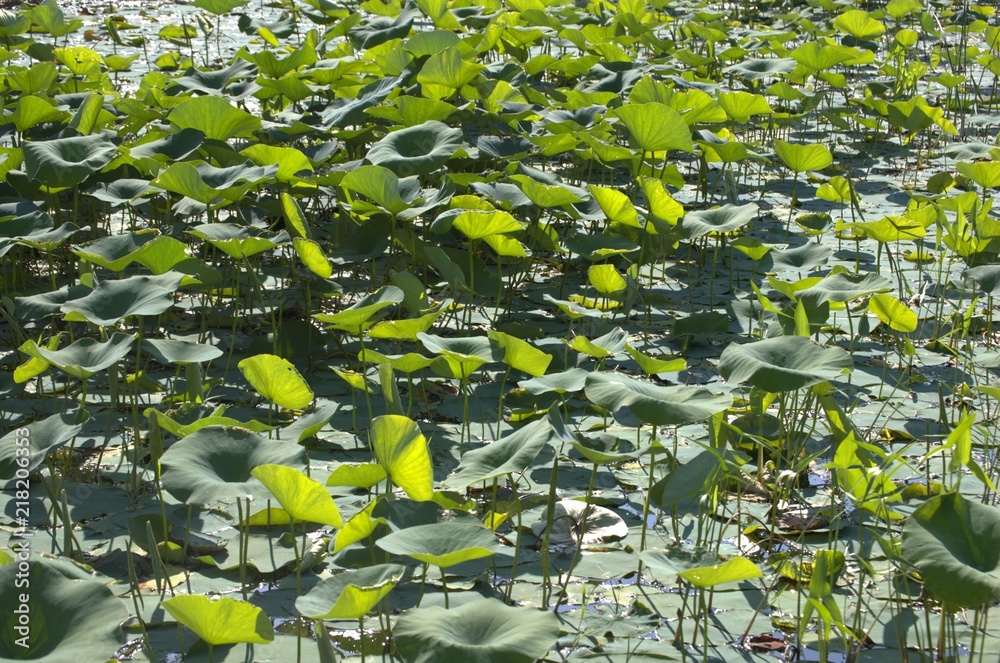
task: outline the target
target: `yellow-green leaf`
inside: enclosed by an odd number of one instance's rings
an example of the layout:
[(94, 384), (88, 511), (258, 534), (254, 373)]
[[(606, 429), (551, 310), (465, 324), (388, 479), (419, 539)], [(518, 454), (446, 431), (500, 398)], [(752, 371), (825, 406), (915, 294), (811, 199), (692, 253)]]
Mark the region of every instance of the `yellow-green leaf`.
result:
[(314, 395), (309, 386), (293, 364), (284, 358), (269, 354), (260, 354), (240, 361), (238, 367), (246, 379), (260, 395), (281, 407), (294, 410), (304, 409), (312, 402)]
[(263, 483), (289, 515), (297, 521), (317, 523), (339, 528), (343, 525), (342, 518), (331, 496), (322, 484), (308, 477), (298, 469), (274, 464), (259, 465), (250, 473)]

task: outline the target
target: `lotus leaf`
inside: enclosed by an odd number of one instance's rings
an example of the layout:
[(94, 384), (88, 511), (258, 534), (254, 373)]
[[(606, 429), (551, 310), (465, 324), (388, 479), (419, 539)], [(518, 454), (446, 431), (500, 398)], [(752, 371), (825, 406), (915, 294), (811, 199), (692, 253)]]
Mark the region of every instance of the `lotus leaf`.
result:
[(407, 663), (529, 663), (543, 657), (559, 636), (559, 623), (552, 612), (523, 608), (510, 607), (495, 599), (479, 599), (450, 610), (438, 607), (417, 608), (406, 611), (398, 620), (394, 630), (399, 652)]
[(773, 393), (795, 390), (839, 377), (846, 371), (852, 370), (853, 362), (850, 354), (838, 347), (823, 347), (806, 338), (799, 336), (784, 336), (743, 344), (732, 344), (723, 351), (719, 364), (719, 371), (726, 380), (734, 383), (749, 382), (754, 386)]
[[(0, 660), (17, 661), (26, 659), (49, 662), (112, 658), (121, 643), (121, 624), (129, 614), (124, 605), (103, 582), (80, 571), (70, 572), (63, 566), (50, 561), (24, 561), (25, 569), (16, 562), (0, 566), (0, 580), (8, 590), (0, 594), (0, 609), (5, 616), (5, 636), (0, 639)], [(26, 604), (30, 611), (30, 627), (21, 632), (18, 628), (18, 613)], [(26, 594), (31, 598), (23, 605), (20, 597)], [(15, 576), (24, 580), (15, 585)], [(15, 591), (16, 586), (25, 591)]]
[(245, 429), (210, 426), (196, 431), (170, 446), (162, 456), (161, 463), (164, 489), (177, 499), (188, 504), (207, 505), (244, 497), (265, 497), (269, 494), (260, 482), (252, 476), (252, 470), (262, 465), (278, 463), (296, 468), (304, 467), (306, 462), (305, 451), (295, 443), (271, 442), (258, 434)]

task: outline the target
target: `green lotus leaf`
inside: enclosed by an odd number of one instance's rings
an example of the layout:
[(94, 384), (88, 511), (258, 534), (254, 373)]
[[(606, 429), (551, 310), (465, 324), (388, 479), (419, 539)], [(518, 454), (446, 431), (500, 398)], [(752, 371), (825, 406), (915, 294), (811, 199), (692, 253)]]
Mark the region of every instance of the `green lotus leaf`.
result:
[(628, 534), (628, 526), (622, 518), (613, 511), (604, 507), (575, 500), (560, 500), (555, 503), (550, 523), (545, 510), (540, 514), (539, 519), (531, 524), (532, 533), (541, 541), (547, 534), (550, 546), (555, 547), (590, 545), (624, 539)]
[(1000, 188), (1000, 161), (985, 161), (971, 163), (961, 162), (955, 165), (959, 172), (966, 177), (985, 189), (991, 189)]
[(96, 240), (86, 245), (78, 247), (73, 247), (72, 251), (83, 260), (116, 272), (121, 272), (137, 258), (143, 246), (157, 236), (157, 232), (147, 231), (135, 233), (131, 232), (113, 235)]
[(483, 365), (491, 361), (499, 358), (500, 353), (490, 342), (489, 337), (463, 337), (449, 338), (418, 332), (417, 337), (427, 349), (439, 355), (431, 367), (435, 372), (445, 377), (464, 379), (470, 376)]
[(25, 169), (29, 178), (51, 188), (65, 188), (77, 186), (110, 163), (117, 151), (117, 147), (103, 133), (93, 135), (54, 139), (45, 141), (27, 141), (22, 146)]
[(378, 364), (389, 364), (396, 371), (400, 371), (407, 374), (414, 373), (429, 367), (434, 363), (435, 359), (423, 356), (417, 353), (407, 353), (403, 355), (385, 355), (376, 351), (367, 348), (357, 356), (360, 361)]
[(706, 161), (713, 163), (738, 163), (748, 159), (753, 153), (748, 148), (746, 144), (727, 138), (723, 138), (709, 131), (699, 130), (696, 134), (696, 141), (699, 146)]
[(824, 278), (814, 285), (798, 292), (798, 298), (816, 306), (825, 302), (847, 302), (876, 293), (889, 291), (895, 288), (893, 283), (885, 277), (878, 274), (856, 274), (838, 273)]
[(744, 79), (754, 81), (780, 77), (781, 75), (791, 73), (797, 65), (796, 61), (790, 58), (748, 58), (723, 69), (727, 73), (731, 73)]
[[(7, 76), (7, 84), (13, 90), (20, 92), (22, 96), (41, 95), (45, 97), (60, 76), (55, 61), (43, 61), (26, 68), (9, 68)], [(0, 10), (0, 36), (12, 36), (11, 27), (18, 24), (27, 26), (31, 25), (24, 14), (19, 15), (7, 10)], [(12, 58), (8, 50), (3, 56), (4, 60)]]
[(206, 643), (212, 646), (241, 643), (267, 644), (274, 639), (274, 632), (271, 623), (263, 609), (246, 602), (226, 597), (212, 600), (208, 596), (194, 594), (190, 595), (177, 595), (162, 602), (162, 607), (177, 621), (191, 630)]
[(820, 186), (817, 190), (816, 194), (818, 198), (832, 202), (843, 203), (858, 202), (859, 200), (850, 183), (846, 178), (839, 176), (834, 176)]
[(116, 333), (104, 343), (91, 338), (83, 338), (60, 350), (50, 350), (38, 346), (34, 341), (29, 340), (19, 347), (20, 351), (43, 360), (76, 378), (83, 380), (115, 364), (129, 352), (133, 345), (136, 336), (120, 333)]
[(341, 464), (332, 471), (326, 482), (326, 486), (349, 486), (363, 488), (367, 490), (387, 479), (388, 475), (383, 466), (377, 463), (355, 463), (353, 464)]
[(759, 567), (750, 560), (744, 557), (734, 557), (722, 563), (711, 566), (690, 568), (678, 573), (678, 577), (690, 583), (695, 586), (703, 589), (730, 582), (738, 582), (762, 577), (763, 573)]
[(415, 7), (412, 11), (402, 11), (394, 18), (390, 16), (375, 16), (369, 17), (361, 23), (351, 28), (348, 33), (348, 37), (358, 49), (363, 50), (375, 47), (394, 39), (400, 39), (408, 35), (412, 28), (414, 19), (417, 12)]
[(361, 194), (393, 215), (397, 215), (409, 207), (409, 203), (401, 196), (399, 179), (396, 174), (387, 168), (375, 165), (366, 165), (353, 170), (342, 179), (341, 186), (349, 191)]
[(62, 244), (66, 239), (81, 231), (78, 227), (71, 223), (64, 223), (58, 228), (54, 228), (54, 222), (50, 215), (40, 211), (34, 211), (6, 220), (0, 219), (0, 255), (4, 254), (16, 245), (26, 246), (43, 251), (49, 251)]
[(449, 127), (441, 122), (431, 120), (419, 125), (401, 129), (390, 133), (373, 145), (365, 157), (372, 163), (389, 169), (399, 176), (426, 175), (443, 166), (462, 146), (463, 134), (461, 130)]
[(418, 340), (417, 334), (426, 333), (450, 306), (452, 300), (448, 300), (436, 309), (420, 317), (400, 320), (384, 320), (378, 323), (369, 330), (369, 336), (374, 339), (389, 339), (397, 341), (409, 341), (414, 342)]
[(433, 98), (447, 97), (455, 91), (473, 82), (486, 67), (477, 63), (471, 63), (464, 60), (458, 47), (452, 46), (434, 55), (430, 56), (418, 72), (416, 80), (423, 86), (428, 88), (431, 93), (426, 95)]
[(774, 140), (774, 151), (784, 164), (791, 170), (796, 173), (811, 171), (820, 171), (832, 165), (833, 159), (831, 152), (824, 144), (795, 144), (780, 140)]
[(277, 171), (278, 166), (250, 167), (244, 164), (225, 168), (216, 168), (207, 163), (200, 163), (196, 167), (187, 162), (176, 162), (159, 174), (151, 183), (152, 185), (189, 198), (205, 205), (209, 205), (220, 199), (231, 201), (239, 200), (253, 186), (273, 176)]
[(65, 16), (54, 0), (46, 0), (46, 1), (30, 9), (28, 14), (32, 22), (54, 37), (63, 37), (76, 31), (84, 25), (82, 19), (76, 18), (66, 21)]
[(117, 207), (128, 204), (138, 206), (146, 203), (150, 199), (145, 195), (151, 191), (156, 191), (147, 180), (126, 178), (107, 183), (99, 183), (87, 190), (88, 195)]
[(862, 53), (856, 49), (823, 41), (811, 41), (803, 43), (789, 54), (795, 61), (814, 72), (824, 72), (842, 63), (849, 63), (859, 58)]
[(333, 272), (333, 267), (319, 243), (313, 240), (307, 239), (300, 237), (294, 237), (292, 241), (294, 250), (302, 262), (311, 272), (324, 279), (329, 278)]
[(634, 459), (649, 452), (648, 445), (635, 449), (627, 442), (607, 433), (591, 434), (589, 435), (577, 434), (568, 441), (578, 453), (591, 463), (602, 464), (618, 463), (624, 461)]
[(459, 231), (471, 240), (480, 240), (494, 235), (518, 232), (523, 230), (523, 226), (509, 213), (502, 211), (463, 211), (452, 220), (451, 226)]
[[(366, 506), (353, 515), (336, 534), (332, 552), (336, 553), (352, 545), (377, 534), (384, 535), (390, 530), (390, 522), (387, 516), (391, 508), (384, 497), (377, 497)], [(382, 471), (382, 479), (386, 478), (384, 472), (379, 465), (371, 464), (364, 464)], [(369, 480), (375, 477), (363, 477), (362, 480)]]
[(307, 476), (300, 470), (283, 465), (272, 464), (256, 467), (250, 473), (263, 483), (290, 517), (298, 521), (323, 524), (336, 528), (342, 527), (343, 521), (334, 501), (323, 485)]
[(728, 381), (734, 383), (748, 382), (752, 385), (771, 393), (796, 390), (827, 380), (837, 379), (846, 371), (853, 370), (853, 362), (850, 354), (839, 347), (824, 347), (802, 336), (782, 336), (743, 344), (731, 344), (723, 351), (719, 361), (719, 372)]
[(23, 320), (38, 320), (47, 316), (59, 313), (61, 305), (70, 299), (85, 296), (91, 289), (83, 285), (78, 284), (71, 287), (67, 286), (36, 295), (25, 297), (18, 297), (14, 299), (17, 315)]
[(207, 96), (193, 97), (177, 105), (166, 118), (179, 129), (195, 129), (202, 132), (207, 139), (225, 141), (235, 137), (251, 137), (254, 132), (261, 130), (261, 119), (233, 106), (225, 99), (219, 96)]
[(247, 497), (264, 498), (269, 495), (264, 486), (251, 474), (258, 466), (278, 464), (298, 469), (306, 466), (307, 461), (304, 449), (297, 444), (270, 441), (258, 434), (242, 428), (208, 426), (191, 433), (168, 448), (160, 460), (164, 490), (180, 501), (188, 504), (205, 505)]
[(474, 521), (447, 521), (443, 522), (414, 526), (393, 532), (377, 540), (375, 545), (392, 554), (408, 556), (424, 563), (445, 568), (464, 562), (491, 556), (500, 550), (500, 544), (491, 530)]
[(499, 358), (488, 337), (484, 336), (454, 337), (445, 337), (423, 333), (418, 335), (420, 342), (430, 351), (441, 355), (450, 354), (457, 357), (473, 359), (477, 358), (485, 362), (491, 361)]
[(664, 509), (674, 507), (679, 501), (697, 498), (708, 493), (715, 484), (724, 468), (718, 456), (710, 450), (700, 452), (688, 461), (672, 470), (671, 472), (655, 483), (650, 494), (651, 503)]
[(602, 336), (591, 340), (581, 335), (575, 336), (569, 344), (572, 349), (600, 360), (614, 356), (624, 350), (628, 339), (628, 333), (619, 326)]
[(240, 260), (274, 248), (289, 241), (290, 237), (287, 232), (283, 230), (277, 233), (271, 233), (255, 228), (249, 228), (227, 223), (207, 223), (192, 227), (187, 232), (206, 241), (231, 257)]
[(509, 334), (497, 331), (491, 329), (487, 331), (488, 338), (503, 351), (503, 362), (514, 369), (535, 377), (544, 375), (552, 361), (553, 356), (535, 347), (526, 341)]
[[(0, 612), (3, 616), (4, 637), (0, 637), (0, 660), (7, 661), (33, 660), (51, 663), (74, 661), (111, 659), (121, 644), (121, 623), (129, 616), (125, 606), (102, 581), (75, 570), (71, 571), (56, 562), (31, 560), (24, 563), (26, 571), (17, 562), (0, 566), (0, 583), (8, 589), (0, 594)], [(22, 605), (21, 597), (28, 594), (29, 626), (21, 633), (18, 615)]]
[(402, 48), (416, 59), (437, 54), (450, 47), (458, 47), (461, 41), (457, 34), (449, 30), (432, 30), (418, 32), (404, 41)]
[(338, 411), (340, 405), (333, 401), (320, 398), (316, 400), (311, 410), (297, 417), (295, 421), (281, 429), (278, 434), (278, 438), (289, 439), (298, 443), (302, 443), (311, 438), (315, 437)]
[(996, 296), (1000, 293), (1000, 265), (983, 265), (965, 270), (964, 277), (974, 280), (980, 290), (989, 295)]
[(558, 181), (548, 182), (542, 182), (529, 175), (519, 174), (512, 175), (508, 178), (516, 183), (531, 202), (538, 207), (547, 208), (554, 208), (572, 205), (582, 202), (586, 194), (585, 190), (581, 190)]
[(788, 271), (804, 271), (825, 263), (834, 252), (831, 247), (813, 242), (809, 242), (803, 246), (774, 251), (771, 255), (773, 262), (773, 271), (777, 272)]
[(519, 386), (525, 389), (533, 395), (541, 395), (547, 393), (574, 393), (584, 388), (590, 371), (580, 368), (572, 368), (565, 371), (546, 375), (519, 382)]
[(746, 124), (754, 115), (769, 115), (774, 113), (765, 96), (742, 91), (734, 92), (718, 92), (718, 102), (730, 119), (740, 124)]
[[(905, 101), (895, 101), (888, 104), (887, 109), (887, 120), (893, 127), (904, 130), (911, 137), (935, 125), (939, 126), (944, 132), (957, 136), (958, 130), (947, 118), (943, 109), (936, 106), (931, 106), (922, 96), (917, 96)], [(979, 172), (987, 176), (988, 170)]]
[(292, 72), (316, 63), (318, 56), (312, 44), (305, 42), (303, 45), (282, 58), (277, 57), (276, 52), (269, 50), (265, 50), (250, 54), (246, 49), (242, 49), (238, 55), (257, 65), (262, 76), (272, 79), (279, 79)]
[(279, 17), (268, 19), (251, 17), (245, 14), (240, 15), (238, 22), (238, 26), (241, 32), (251, 37), (258, 34), (258, 30), (262, 28), (267, 30), (278, 39), (284, 39), (292, 35), (295, 30), (295, 18), (286, 12), (282, 12)]
[(458, 489), (511, 474), (518, 474), (526, 470), (541, 451), (552, 439), (553, 432), (551, 424), (546, 417), (522, 426), (512, 434), (481, 447), (473, 449), (465, 453), (455, 471), (443, 482), (447, 486)]
[(398, 90), (399, 78), (389, 76), (372, 82), (361, 88), (353, 99), (347, 99), (339, 100), (330, 105), (321, 115), (324, 128), (343, 128), (364, 123), (369, 119), (365, 111), (379, 104), (395, 90)]
[(303, 410), (312, 402), (314, 395), (308, 384), (292, 363), (282, 357), (269, 354), (260, 354), (239, 361), (238, 367), (251, 386), (263, 397), (281, 407), (292, 410)]
[(402, 302), (404, 297), (402, 290), (394, 286), (386, 286), (365, 297), (346, 309), (334, 314), (318, 314), (313, 317), (321, 322), (339, 330), (359, 335), (377, 323), (384, 315), (384, 309)]
[(747, 224), (756, 216), (759, 208), (754, 202), (739, 206), (729, 204), (707, 210), (690, 211), (680, 222), (681, 231), (690, 239), (698, 238), (713, 232), (720, 233), (726, 233), (735, 231)]
[(615, 110), (615, 114), (628, 130), (636, 146), (643, 154), (661, 152), (675, 149), (693, 153), (693, 146), (690, 129), (682, 117), (670, 107), (657, 102), (638, 104), (628, 104)]
[(141, 342), (141, 349), (163, 365), (202, 363), (210, 361), (222, 356), (223, 352), (220, 348), (212, 345), (187, 341), (167, 339), (150, 339), (144, 338)]
[(136, 159), (155, 159), (161, 161), (175, 161), (179, 162), (185, 159), (201, 146), (206, 138), (204, 132), (190, 127), (147, 142), (141, 143), (128, 148), (129, 155)]
[(879, 243), (892, 243), (906, 241), (915, 241), (924, 237), (926, 233), (925, 227), (918, 221), (909, 218), (905, 216), (899, 217), (886, 216), (876, 221), (860, 222), (845, 224), (846, 228), (856, 228), (862, 230), (865, 236)]
[(730, 396), (717, 395), (702, 387), (680, 386), (658, 386), (646, 381), (618, 374), (594, 373), (587, 376), (585, 390), (588, 399), (596, 405), (612, 412), (626, 407), (643, 422), (659, 426), (680, 425), (702, 421), (729, 407), (733, 401)]
[[(0, 439), (0, 482), (13, 478), (19, 468), (30, 473), (39, 467), (51, 452), (63, 446), (82, 430), (82, 423), (78, 423), (76, 414), (56, 414), (14, 429)], [(27, 456), (20, 454), (18, 449), (28, 448)], [(26, 458), (23, 465), (18, 462), (19, 458)]]
[(374, 418), (370, 430), (369, 441), (376, 458), (384, 469), (391, 482), (403, 489), (407, 496), (416, 501), (427, 501), (433, 498), (433, 466), (426, 439), (415, 422), (403, 415), (386, 415)]
[(643, 353), (639, 351), (631, 345), (626, 344), (625, 349), (626, 353), (635, 361), (646, 375), (652, 375), (662, 373), (684, 371), (687, 367), (687, 361), (681, 357), (676, 357), (672, 356), (666, 359), (657, 358)]
[(869, 12), (857, 9), (851, 9), (837, 16), (833, 21), (832, 26), (840, 32), (851, 36), (860, 41), (876, 39), (885, 33), (886, 29), (885, 25), (872, 17)]
[(386, 596), (405, 574), (405, 567), (394, 564), (381, 564), (360, 569), (356, 571), (342, 572), (330, 578), (324, 578), (306, 594), (296, 599), (295, 606), (300, 614), (315, 619), (361, 619)]
[[(254, 419), (242, 420), (224, 415), (225, 407), (220, 407), (213, 412), (192, 420), (187, 416), (182, 415), (178, 418), (190, 423), (184, 423), (153, 408), (147, 408), (143, 414), (149, 418), (155, 418), (162, 429), (177, 437), (182, 438), (210, 426), (218, 426), (244, 428), (255, 433), (267, 432), (275, 428)], [(199, 415), (204, 414), (202, 410), (195, 410), (194, 414)]]
[(62, 305), (61, 309), (66, 315), (67, 320), (86, 320), (99, 326), (114, 326), (125, 317), (136, 316), (159, 315), (171, 307), (174, 301), (172, 291), (164, 287), (154, 279), (146, 276), (135, 276), (124, 279), (102, 281), (85, 297), (68, 301)]
[(889, 294), (877, 294), (870, 297), (868, 309), (883, 322), (896, 331), (909, 332), (916, 331), (918, 324), (917, 314), (905, 304)]
[(955, 492), (930, 498), (913, 513), (902, 529), (902, 558), (920, 571), (926, 588), (943, 602), (966, 608), (975, 608), (1000, 600), (1000, 512), (993, 506), (970, 500)]
[(314, 168), (311, 162), (301, 150), (287, 147), (280, 147), (261, 144), (256, 144), (242, 150), (240, 154), (247, 157), (256, 164), (263, 167), (271, 165), (278, 166), (274, 178), (281, 182), (292, 182), (303, 175), (314, 172)]
[(71, 116), (64, 110), (57, 108), (54, 102), (34, 95), (25, 97), (23, 96), (18, 99), (14, 112), (8, 118), (19, 132), (24, 132), (37, 125), (45, 123), (66, 123)]
[(628, 282), (621, 275), (614, 265), (606, 263), (590, 266), (587, 271), (588, 283), (595, 288), (599, 294), (607, 297), (616, 298), (624, 293), (628, 287)]
[(542, 658), (557, 641), (560, 631), (559, 622), (554, 613), (523, 607), (511, 607), (495, 599), (477, 599), (452, 609), (437, 607), (414, 608), (406, 611), (399, 617), (394, 629), (394, 636), (399, 653), (407, 663), (530, 663)]
[(622, 192), (615, 189), (590, 184), (588, 189), (606, 217), (614, 224), (637, 228), (641, 227), (638, 217), (638, 212), (630, 199)]

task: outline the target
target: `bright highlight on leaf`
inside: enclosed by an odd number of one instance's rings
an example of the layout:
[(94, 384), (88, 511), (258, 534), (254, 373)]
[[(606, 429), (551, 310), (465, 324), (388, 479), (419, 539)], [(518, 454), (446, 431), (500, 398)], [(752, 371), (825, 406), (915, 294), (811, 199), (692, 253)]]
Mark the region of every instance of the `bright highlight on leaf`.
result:
[(291, 467), (270, 464), (254, 468), (252, 473), (274, 496), (285, 511), (295, 520), (322, 524), (340, 528), (343, 524), (340, 514), (332, 498), (323, 485), (308, 477), (301, 471)]
[(191, 630), (209, 645), (221, 645), (241, 643), (266, 644), (274, 639), (273, 627), (265, 612), (259, 607), (228, 597), (215, 600), (203, 595), (178, 595), (162, 602), (163, 608), (177, 621)]
[(261, 354), (239, 361), (239, 369), (247, 380), (261, 396), (273, 402), (280, 407), (295, 410), (305, 409), (315, 397), (305, 380), (291, 362), (284, 358), (268, 354)]
[(412, 500), (423, 501), (430, 500), (433, 496), (433, 469), (427, 442), (416, 423), (402, 415), (386, 415), (373, 419), (370, 433), (370, 442), (376, 458), (392, 482), (403, 490)]

